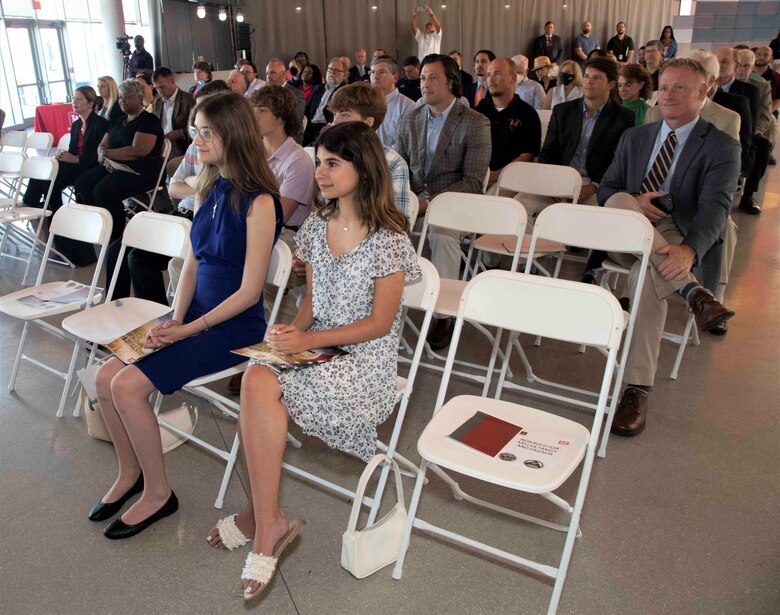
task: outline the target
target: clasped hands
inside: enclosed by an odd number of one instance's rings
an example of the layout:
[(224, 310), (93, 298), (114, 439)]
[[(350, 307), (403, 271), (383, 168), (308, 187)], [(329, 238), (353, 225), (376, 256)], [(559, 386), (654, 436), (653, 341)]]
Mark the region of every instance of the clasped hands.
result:
[[(696, 254), (694, 249), (685, 245), (667, 245), (657, 250), (655, 254), (667, 256), (656, 271), (667, 281), (673, 280), (678, 281), (683, 280), (690, 272), (695, 262)], [(666, 218), (668, 214), (651, 203), (652, 198), (663, 196), (664, 192), (647, 192), (637, 196), (636, 200), (645, 216), (654, 224)]]
[(147, 334), (142, 345), (146, 348), (157, 349), (167, 346), (192, 335), (186, 327), (188, 326), (176, 320), (171, 319), (151, 329)]
[(267, 341), (272, 350), (283, 352), (289, 354), (294, 354), (305, 351), (313, 347), (309, 342), (310, 333), (307, 331), (303, 331), (294, 325), (290, 324), (279, 324), (269, 327)]

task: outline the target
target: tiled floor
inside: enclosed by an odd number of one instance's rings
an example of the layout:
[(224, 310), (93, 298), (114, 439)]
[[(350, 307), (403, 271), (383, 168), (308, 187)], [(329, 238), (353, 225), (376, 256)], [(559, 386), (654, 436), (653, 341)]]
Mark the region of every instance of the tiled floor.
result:
[[(5, 390), (21, 329), (18, 323), (0, 315), (0, 611), (10, 614), (164, 613), (237, 613), (249, 609), (272, 614), (543, 613), (553, 588), (550, 580), (414, 531), (402, 581), (393, 581), (388, 568), (360, 582), (339, 567), (340, 541), (351, 508), (347, 501), (285, 474), (282, 497), (288, 515), (307, 519), (306, 529), (282, 562), (278, 576), (260, 602), (244, 606), (239, 577), (245, 553), (214, 550), (203, 539), (214, 520), (243, 506), (245, 477), (242, 469), (232, 478), (223, 511), (212, 508), (223, 469), (222, 462), (188, 444), (166, 455), (167, 472), (182, 504), (179, 512), (131, 540), (109, 543), (85, 514), (114, 478), (115, 460), (111, 445), (88, 438), (82, 419), (54, 417), (62, 382), (32, 367), (23, 366), (14, 394)], [(776, 613), (780, 610), (779, 553), (780, 434), (778, 412), (780, 393), (780, 250), (780, 171), (770, 166), (763, 215), (754, 218), (735, 211), (740, 241), (726, 302), (737, 311), (727, 338), (703, 336), (701, 347), (689, 347), (677, 382), (667, 380), (674, 348), (665, 345), (646, 432), (633, 439), (612, 438), (607, 459), (596, 461), (582, 520), (583, 537), (576, 544), (559, 612), (583, 614), (626, 613)], [(426, 517), (556, 565), (563, 536), (455, 502), (440, 480), (432, 479), (420, 509)], [(307, 438), (303, 450), (288, 450), (287, 459), (355, 486), (362, 464)], [(406, 456), (418, 460), (414, 444), (432, 408), (439, 380), (438, 373), (422, 370), (399, 447)], [(551, 375), (589, 377), (598, 358), (546, 342), (530, 356), (544, 360)], [(197, 433), (220, 442), (231, 441), (236, 426), (201, 403)], [(29, 350), (65, 366), (71, 349), (34, 332)], [(497, 499), (545, 515), (556, 515), (552, 506), (535, 498), (498, 492)], [(22, 271), (18, 265), (5, 260), (0, 271), (0, 293), (15, 291)], [(680, 304), (670, 311), (670, 327), (682, 328), (685, 313)], [(477, 392), (476, 387), (456, 380), (450, 392)], [(589, 415), (563, 408), (561, 414), (587, 423)], [(467, 337), (466, 348), (477, 353), (478, 337)], [(575, 483), (569, 480), (560, 494), (571, 498)], [(172, 406), (190, 399), (178, 394), (165, 403)], [(406, 481), (407, 499), (413, 483)]]

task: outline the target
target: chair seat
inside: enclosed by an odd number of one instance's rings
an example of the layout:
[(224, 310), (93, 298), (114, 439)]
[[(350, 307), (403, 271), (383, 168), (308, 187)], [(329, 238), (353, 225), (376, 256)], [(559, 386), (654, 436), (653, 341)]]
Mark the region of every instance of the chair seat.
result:
[[(513, 235), (483, 235), (474, 241), (474, 248), (486, 252), (504, 255), (513, 255), (516, 244), (516, 237)], [(563, 244), (556, 242), (545, 240), (538, 240), (536, 246), (535, 253), (537, 256), (565, 252), (566, 248)], [(521, 247), (521, 256), (527, 256), (530, 247), (531, 239), (531, 235), (524, 235)]]
[[(30, 306), (20, 302), (19, 299), (40, 291), (45, 291), (60, 286), (62, 282), (56, 281), (33, 287), (23, 288), (0, 298), (0, 312), (25, 321), (48, 317), (66, 313), (80, 309), (84, 302), (75, 302), (48, 309), (41, 309)], [(102, 293), (96, 293), (93, 299), (94, 304), (102, 301)]]
[(468, 285), (466, 281), (442, 278), (440, 280), (440, 290), (435, 310), (438, 313), (450, 316), (456, 316), (458, 311), (459, 304), (463, 290)]
[(162, 304), (133, 297), (99, 305), (68, 317), (61, 323), (65, 330), (82, 339), (104, 345), (153, 319), (158, 318), (170, 312), (171, 308)]
[(184, 387), (201, 387), (222, 379), (236, 375), (244, 372), (248, 366), (248, 361), (235, 366), (231, 367), (218, 372), (206, 375), (189, 382)]
[(610, 272), (614, 272), (628, 275), (629, 271), (630, 270), (616, 263), (610, 259), (605, 259), (601, 265), (603, 269)]
[[(589, 437), (589, 430), (576, 422), (526, 406), (498, 400), (469, 395), (462, 395), (449, 400), (430, 421), (418, 440), (418, 451), (423, 458), (438, 465), (469, 476), (513, 489), (534, 493), (548, 493), (559, 487), (574, 471), (584, 456)], [(502, 419), (522, 428), (529, 440), (549, 442), (559, 447), (553, 456), (529, 450), (524, 458), (525, 451), (516, 447), (517, 460), (512, 462), (491, 457), (448, 436), (473, 416), (478, 411)], [(523, 465), (526, 460), (542, 461), (543, 467), (537, 469)], [(524, 437), (519, 433), (513, 440)]]
[[(0, 223), (13, 223), (13, 222), (40, 218), (44, 217), (44, 212), (41, 208), (29, 207), (15, 207), (17, 208), (10, 209), (6, 208), (5, 211), (0, 212)], [(52, 212), (49, 210), (45, 210), (45, 216), (50, 216)]]

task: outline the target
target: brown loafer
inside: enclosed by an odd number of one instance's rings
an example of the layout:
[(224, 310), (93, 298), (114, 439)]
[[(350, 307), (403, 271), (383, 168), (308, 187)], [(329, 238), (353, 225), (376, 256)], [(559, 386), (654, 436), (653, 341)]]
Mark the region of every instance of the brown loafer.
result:
[(718, 301), (714, 297), (709, 291), (702, 287), (692, 290), (688, 298), (688, 304), (695, 318), (697, 324), (702, 331), (710, 331), (731, 318), (736, 314), (725, 307)]
[(625, 437), (629, 437), (637, 435), (645, 429), (646, 425), (646, 416), (648, 408), (648, 393), (639, 389), (629, 386), (624, 392), (614, 417), (611, 429), (611, 433)]

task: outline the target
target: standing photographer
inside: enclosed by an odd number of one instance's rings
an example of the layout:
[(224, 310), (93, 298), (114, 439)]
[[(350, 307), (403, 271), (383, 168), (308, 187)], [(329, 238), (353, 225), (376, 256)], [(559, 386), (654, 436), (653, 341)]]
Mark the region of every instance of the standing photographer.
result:
[(154, 67), (153, 59), (151, 55), (144, 47), (145, 42), (143, 36), (137, 35), (134, 39), (135, 50), (131, 55), (127, 65), (128, 69), (127, 78), (133, 78), (144, 73), (151, 78)]

